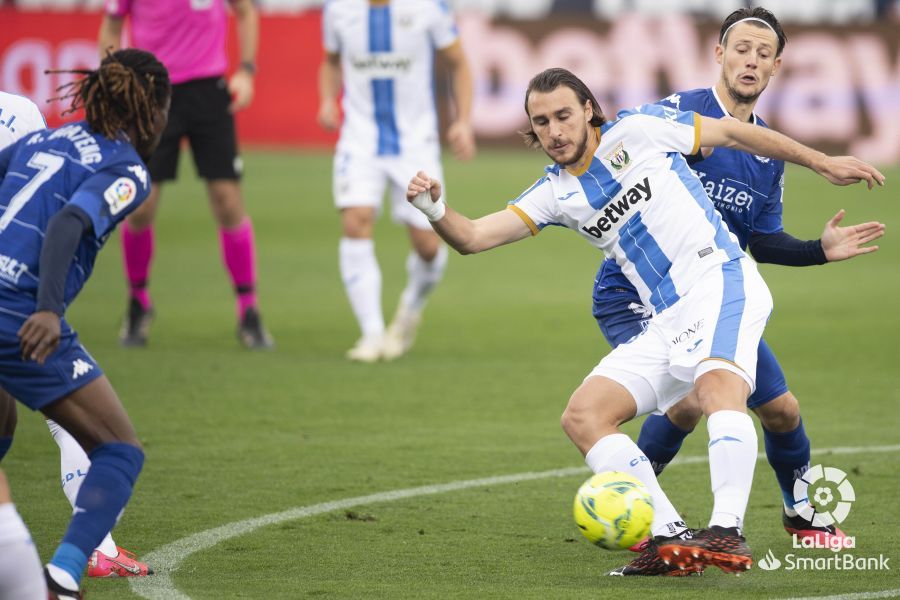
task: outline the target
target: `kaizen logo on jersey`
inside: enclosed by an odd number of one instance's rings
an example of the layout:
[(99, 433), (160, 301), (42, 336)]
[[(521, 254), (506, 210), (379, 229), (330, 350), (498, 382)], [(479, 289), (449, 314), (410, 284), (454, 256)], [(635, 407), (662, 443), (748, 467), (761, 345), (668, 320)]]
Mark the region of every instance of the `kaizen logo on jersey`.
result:
[(108, 205), (109, 209), (111, 215), (116, 215), (129, 205), (135, 198), (137, 194), (137, 187), (134, 181), (126, 177), (120, 177), (109, 186), (104, 193), (104, 198)]
[(598, 239), (602, 238), (604, 233), (609, 232), (615, 224), (626, 221), (630, 218), (635, 206), (641, 201), (650, 201), (652, 194), (649, 178), (645, 177), (642, 181), (629, 188), (621, 197), (612, 199), (600, 213), (601, 215), (593, 226), (583, 226), (582, 231)]

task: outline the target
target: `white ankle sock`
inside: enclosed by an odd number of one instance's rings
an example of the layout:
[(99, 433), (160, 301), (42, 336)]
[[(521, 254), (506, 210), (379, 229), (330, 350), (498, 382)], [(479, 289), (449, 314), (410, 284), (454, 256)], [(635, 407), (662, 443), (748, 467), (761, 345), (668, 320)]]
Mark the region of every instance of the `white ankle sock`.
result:
[[(90, 467), (90, 460), (78, 442), (64, 429), (54, 421), (47, 419), (47, 424), (53, 437), (60, 449), (60, 460), (62, 487), (67, 499), (74, 508), (76, 499), (85, 475)], [(97, 548), (100, 552), (114, 559), (118, 554), (114, 541), (109, 532)]]
[(381, 299), (382, 275), (375, 255), (373, 239), (341, 238), (339, 248), (339, 265), (345, 289), (352, 308), (364, 337), (378, 337), (383, 335), (385, 328)]
[(652, 535), (674, 536), (684, 530), (684, 522), (659, 485), (649, 460), (626, 434), (616, 433), (601, 438), (586, 454), (585, 461), (595, 474), (607, 471), (621, 471), (635, 476), (646, 486), (652, 497), (654, 506), (654, 517), (652, 527)]
[(443, 277), (448, 259), (448, 252), (446, 246), (441, 244), (435, 257), (429, 262), (424, 261), (415, 251), (410, 252), (406, 264), (408, 276), (408, 282), (401, 295), (400, 306), (412, 312), (419, 312), (423, 309), (429, 295)]
[(707, 424), (710, 440), (708, 449), (711, 481), (714, 498), (714, 508), (708, 525), (743, 528), (743, 522), (751, 488), (758, 450), (757, 434), (751, 418), (745, 413), (728, 410), (720, 410), (710, 415), (707, 420)]

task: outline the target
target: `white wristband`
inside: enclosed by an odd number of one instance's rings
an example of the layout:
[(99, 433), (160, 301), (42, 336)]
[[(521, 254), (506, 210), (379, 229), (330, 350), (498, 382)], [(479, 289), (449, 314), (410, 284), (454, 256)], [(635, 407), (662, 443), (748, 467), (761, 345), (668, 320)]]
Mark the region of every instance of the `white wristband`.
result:
[(440, 220), (445, 215), (446, 207), (442, 197), (435, 201), (431, 199), (430, 191), (425, 191), (416, 196), (411, 202), (413, 206), (419, 210), (432, 222)]

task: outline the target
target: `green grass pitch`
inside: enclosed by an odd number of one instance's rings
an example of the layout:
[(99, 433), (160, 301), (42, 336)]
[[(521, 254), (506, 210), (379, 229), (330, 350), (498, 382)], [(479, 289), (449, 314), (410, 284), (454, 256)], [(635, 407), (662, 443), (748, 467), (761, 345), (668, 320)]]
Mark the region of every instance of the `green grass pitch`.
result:
[[(552, 227), (536, 238), (478, 256), (452, 256), (445, 281), (432, 297), (417, 345), (410, 355), (392, 364), (350, 365), (342, 356), (359, 335), (340, 282), (337, 266), (338, 220), (331, 201), (331, 158), (329, 154), (248, 152), (244, 195), (256, 225), (262, 311), (279, 347), (272, 354), (249, 354), (236, 343), (234, 305), (205, 194), (189, 163), (182, 164), (182, 181), (164, 189), (151, 289), (158, 312), (148, 349), (120, 349), (115, 338), (126, 300), (117, 238), (102, 252), (94, 275), (68, 317), (109, 376), (132, 417), (146, 451), (146, 465), (131, 502), (114, 534), (118, 543), (142, 556), (185, 536), (245, 519), (319, 503), (419, 486), (582, 465), (581, 457), (560, 429), (558, 418), (572, 390), (608, 350), (590, 314), (591, 281), (602, 257), (569, 232)], [(897, 452), (864, 452), (812, 458), (848, 472), (858, 497), (843, 528), (857, 537), (856, 556), (889, 556), (890, 572), (754, 570), (738, 578), (711, 569), (702, 578), (621, 580), (601, 576), (632, 556), (599, 550), (580, 538), (571, 519), (571, 500), (587, 472), (357, 506), (257, 529), (193, 554), (169, 575), (179, 591), (192, 598), (454, 598), (741, 597), (784, 598), (897, 589), (900, 561)], [(798, 396), (814, 449), (898, 444), (900, 388), (900, 322), (894, 309), (900, 295), (898, 168), (887, 170), (888, 187), (867, 193), (863, 185), (839, 189), (805, 170), (789, 169), (785, 194), (786, 229), (799, 237), (814, 238), (839, 207), (848, 209), (847, 223), (878, 219), (889, 226), (879, 252), (844, 263), (803, 269), (762, 266), (776, 303), (766, 334)], [(71, 511), (59, 488), (58, 451), (40, 417), (21, 408), (18, 434), (5, 466), (16, 502), (45, 560), (51, 555)], [(545, 157), (537, 153), (483, 150), (474, 164), (446, 163), (449, 203), (471, 217), (499, 209), (540, 176)], [(780, 495), (767, 462), (758, 463), (745, 529), (755, 555), (830, 557), (828, 550), (793, 550), (780, 525)], [(660, 480), (691, 526), (704, 525), (711, 507), (708, 467), (700, 463), (672, 466)], [(405, 280), (406, 235), (384, 217), (376, 230), (377, 252), (383, 267), (385, 315), (390, 318)], [(91, 599), (138, 597), (125, 580), (91, 580), (85, 585)], [(681, 452), (686, 456), (705, 456), (707, 438), (703, 424)]]

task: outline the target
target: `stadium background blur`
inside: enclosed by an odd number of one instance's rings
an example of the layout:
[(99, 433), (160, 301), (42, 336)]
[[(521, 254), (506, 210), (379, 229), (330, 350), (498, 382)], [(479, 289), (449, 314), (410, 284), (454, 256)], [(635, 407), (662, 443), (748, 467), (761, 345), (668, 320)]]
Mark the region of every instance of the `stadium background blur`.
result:
[[(142, 582), (88, 581), (90, 597), (421, 597), (589, 597), (598, 590), (666, 597), (726, 593), (775, 597), (897, 590), (896, 573), (757, 571), (737, 580), (712, 573), (698, 581), (613, 581), (598, 578), (624, 558), (592, 549), (576, 537), (569, 512), (571, 496), (587, 472), (385, 503), (371, 502), (257, 529), (210, 545), (165, 546), (187, 535), (281, 510), (397, 489), (582, 465), (557, 424), (571, 387), (608, 351), (590, 315), (590, 283), (600, 259), (572, 236), (545, 233), (540, 241), (472, 260), (454, 257), (412, 353), (397, 363), (373, 366), (349, 365), (341, 355), (355, 334), (337, 272), (338, 221), (331, 204), (331, 151), (335, 138), (316, 127), (321, 3), (301, 0), (258, 0), (262, 16), (256, 100), (237, 120), (246, 166), (245, 195), (258, 227), (261, 296), (280, 349), (268, 356), (245, 354), (228, 332), (232, 317), (201, 184), (189, 176), (170, 186), (160, 214), (155, 288), (162, 315), (148, 349), (123, 351), (115, 342), (124, 289), (117, 243), (101, 254), (94, 278), (68, 316), (117, 386), (147, 450), (147, 467), (117, 532), (141, 555), (156, 559), (161, 574)], [(801, 401), (814, 449), (856, 448), (812, 459), (848, 471), (858, 497), (844, 530), (858, 536), (856, 555), (900, 557), (900, 517), (882, 501), (896, 494), (900, 388), (896, 346), (900, 325), (890, 308), (900, 289), (893, 229), (900, 221), (894, 186), (900, 171), (900, 2), (866, 0), (775, 0), (761, 4), (779, 16), (789, 37), (782, 70), (763, 95), (757, 111), (775, 128), (829, 153), (851, 153), (885, 168), (885, 190), (839, 189), (800, 169), (788, 169), (785, 198), (786, 230), (813, 239), (838, 208), (848, 209), (848, 223), (879, 219), (888, 225), (879, 253), (837, 265), (799, 270), (764, 266), (777, 305), (766, 334)], [(444, 159), (452, 203), (472, 215), (493, 211), (539, 176), (545, 156), (523, 150), (515, 132), (525, 124), (522, 100), (528, 78), (547, 66), (564, 66), (582, 75), (608, 114), (683, 89), (712, 85), (719, 70), (711, 55), (720, 20), (744, 1), (458, 0), (452, 3), (476, 82), (473, 123), (481, 148), (474, 165)], [(56, 126), (64, 106), (44, 103), (63, 80), (42, 71), (95, 66), (101, 0), (0, 0), (0, 90), (30, 96)], [(5, 463), (20, 510), (45, 558), (63, 532), (69, 508), (58, 489), (57, 450), (37, 416), (20, 412), (18, 436)], [(756, 558), (793, 552), (777, 520), (779, 494), (767, 466), (760, 462), (747, 523)], [(690, 521), (708, 512), (706, 466), (687, 462), (660, 479)], [(401, 266), (405, 248), (389, 223), (381, 222), (376, 233), (379, 254)], [(683, 455), (706, 455), (700, 434), (688, 439)], [(399, 268), (385, 271), (385, 281), (403, 281)], [(385, 298), (399, 292), (386, 284)]]

